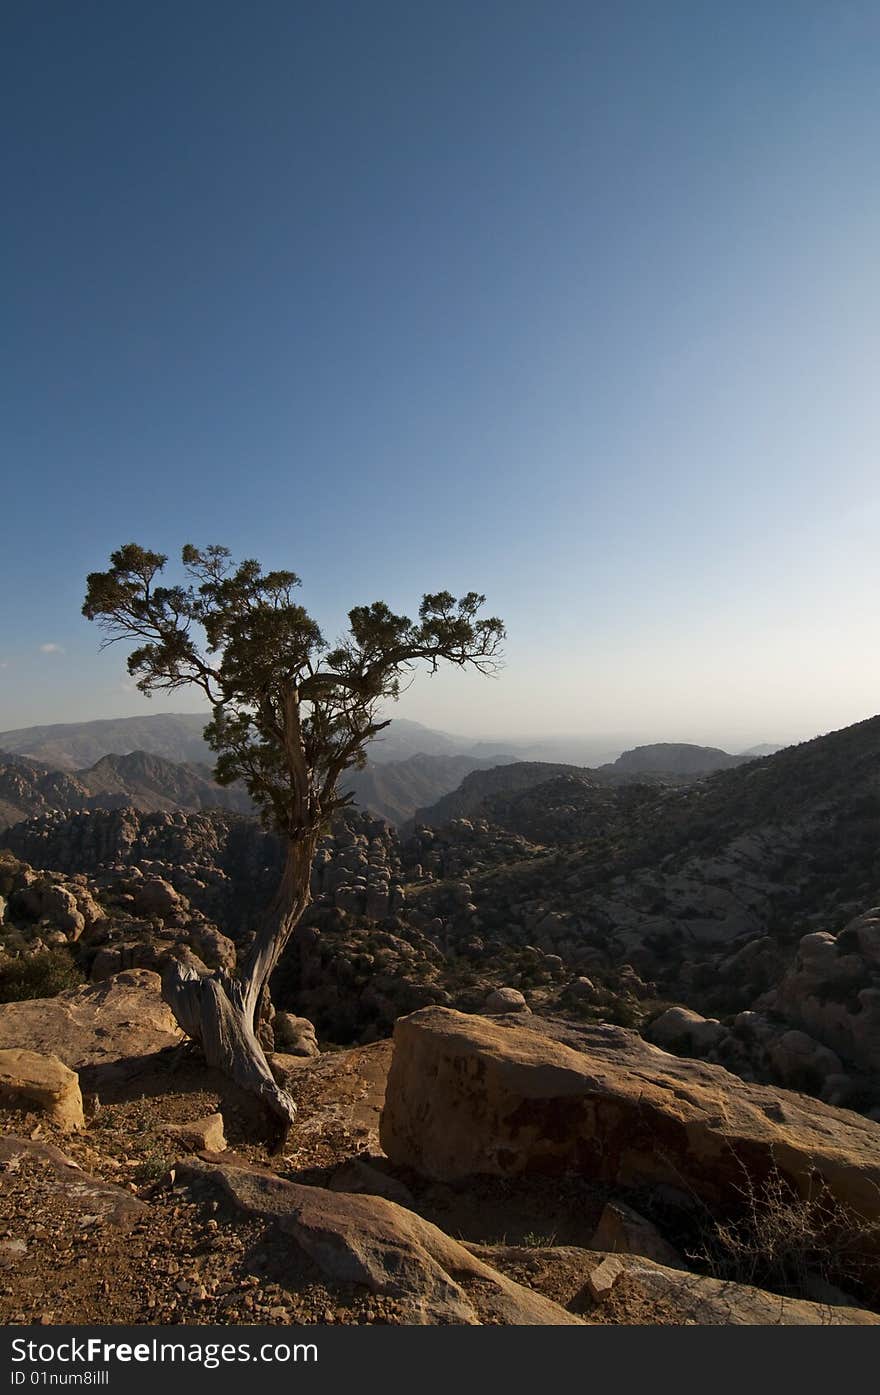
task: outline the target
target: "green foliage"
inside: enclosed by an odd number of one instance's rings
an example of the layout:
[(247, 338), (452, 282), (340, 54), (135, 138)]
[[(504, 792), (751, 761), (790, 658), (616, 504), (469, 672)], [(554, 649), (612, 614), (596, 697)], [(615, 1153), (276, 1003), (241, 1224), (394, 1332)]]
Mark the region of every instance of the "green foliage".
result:
[(107, 644), (122, 640), (134, 643), (127, 666), (144, 694), (194, 685), (203, 691), (214, 711), (204, 735), (217, 756), (215, 778), (224, 785), (241, 779), (269, 825), (294, 840), (313, 835), (334, 811), (352, 800), (337, 793), (338, 777), (349, 767), (363, 765), (367, 742), (389, 723), (378, 715), (383, 704), (398, 698), (403, 681), (421, 661), (435, 672), (441, 661), (490, 673), (498, 666), (504, 629), (500, 618), (479, 616), (486, 597), (471, 591), (458, 600), (446, 591), (423, 595), (416, 622), (378, 601), (349, 611), (349, 629), (332, 648), (313, 619), (292, 597), (301, 579), (290, 570), (264, 572), (255, 559), (234, 563), (227, 548), (184, 546), (181, 557), (186, 583), (168, 586), (158, 584), (168, 557), (131, 543), (112, 553), (108, 571), (89, 574), (83, 614), (102, 625)]
[(0, 967), (0, 1002), (10, 1002), (51, 997), (63, 991), (77, 986), (85, 981), (69, 953), (64, 950), (46, 950), (26, 958), (12, 960)]

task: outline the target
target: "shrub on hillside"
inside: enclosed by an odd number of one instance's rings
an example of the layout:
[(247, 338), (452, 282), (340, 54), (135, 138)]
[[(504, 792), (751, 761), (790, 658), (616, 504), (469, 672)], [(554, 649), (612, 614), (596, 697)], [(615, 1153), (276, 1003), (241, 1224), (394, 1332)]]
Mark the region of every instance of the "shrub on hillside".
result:
[(50, 997), (84, 982), (84, 977), (67, 951), (62, 949), (41, 951), (29, 957), (11, 960), (0, 967), (0, 1003)]

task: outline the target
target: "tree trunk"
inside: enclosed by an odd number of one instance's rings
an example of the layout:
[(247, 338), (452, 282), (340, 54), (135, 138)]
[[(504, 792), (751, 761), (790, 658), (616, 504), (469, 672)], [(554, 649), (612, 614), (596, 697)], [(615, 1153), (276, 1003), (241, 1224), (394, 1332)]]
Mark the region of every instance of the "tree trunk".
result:
[(281, 1152), (296, 1116), (296, 1106), (291, 1096), (276, 1083), (256, 1033), (256, 1016), (264, 989), (310, 899), (310, 878), (316, 839), (312, 836), (288, 843), (284, 870), (277, 892), (239, 972), (234, 979), (222, 971), (202, 974), (174, 959), (163, 973), (162, 993), (182, 1030), (202, 1047), (207, 1063), (232, 1077), (240, 1087), (256, 1095), (267, 1108), (273, 1136), (270, 1140), (271, 1151)]

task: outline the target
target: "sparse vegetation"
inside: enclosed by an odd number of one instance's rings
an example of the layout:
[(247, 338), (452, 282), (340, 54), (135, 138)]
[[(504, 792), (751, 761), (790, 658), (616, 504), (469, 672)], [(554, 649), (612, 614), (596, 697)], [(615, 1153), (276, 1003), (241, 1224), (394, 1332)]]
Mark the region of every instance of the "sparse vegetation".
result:
[(880, 1222), (865, 1220), (848, 1211), (821, 1189), (809, 1197), (800, 1196), (776, 1168), (758, 1183), (744, 1167), (741, 1191), (743, 1211), (733, 1219), (714, 1219), (704, 1212), (703, 1239), (687, 1256), (713, 1277), (764, 1288), (794, 1297), (812, 1299), (821, 1298), (822, 1285), (831, 1285), (858, 1299), (877, 1302), (877, 1257), (880, 1252)]
[(6, 961), (0, 968), (0, 1002), (9, 1002), (50, 997), (81, 984), (85, 979), (71, 955), (66, 949), (52, 949)]

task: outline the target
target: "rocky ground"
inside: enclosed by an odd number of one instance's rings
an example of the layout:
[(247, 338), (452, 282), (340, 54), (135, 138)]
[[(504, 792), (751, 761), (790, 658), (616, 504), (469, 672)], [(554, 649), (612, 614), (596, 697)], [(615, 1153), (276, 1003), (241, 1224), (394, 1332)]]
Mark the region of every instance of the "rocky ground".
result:
[[(529, 1014), (467, 1015), (442, 1007), (423, 1009), (397, 1023), (394, 1040), (309, 1056), (276, 1058), (300, 1106), (298, 1125), (283, 1158), (267, 1159), (252, 1102), (181, 1043), (151, 971), (134, 970), (45, 999), (0, 1006), (0, 1320), (7, 1322), (608, 1324), (613, 1323), (878, 1323), (880, 1255), (880, 1125), (791, 1092), (754, 1085), (748, 1094), (722, 1067), (671, 1057), (619, 1026), (582, 1027)], [(745, 1284), (741, 1252), (719, 1246), (718, 1222), (727, 1221), (741, 1238), (758, 1233), (742, 1200), (745, 1174), (755, 1183), (761, 1235), (775, 1213), (792, 1251), (793, 1215), (805, 1234), (794, 1269), (767, 1252)], [(45, 1062), (53, 1055), (83, 1099), (79, 1120), (60, 1084), (47, 1085)]]

